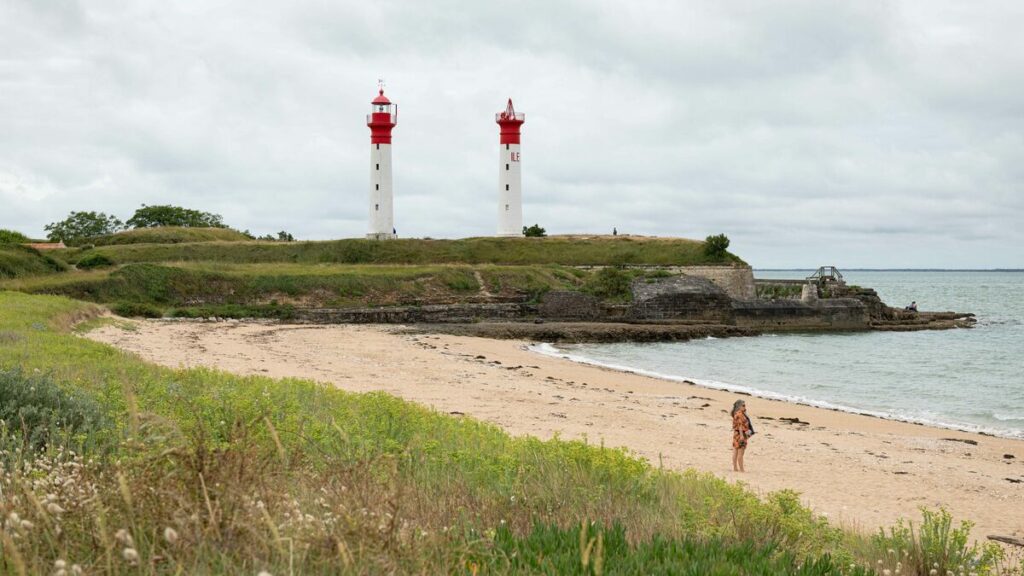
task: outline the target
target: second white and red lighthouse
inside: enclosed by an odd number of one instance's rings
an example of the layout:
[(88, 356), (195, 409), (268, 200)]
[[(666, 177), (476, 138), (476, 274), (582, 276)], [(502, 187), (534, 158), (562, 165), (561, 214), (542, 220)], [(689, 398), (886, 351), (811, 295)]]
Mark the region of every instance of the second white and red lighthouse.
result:
[(525, 121), (525, 114), (515, 112), (511, 99), (509, 99), (505, 110), (496, 114), (496, 121), (500, 128), (499, 183), (498, 226), (497, 232), (498, 236), (522, 236), (521, 152), (520, 147), (520, 127)]
[(397, 125), (397, 105), (393, 104), (384, 94), (383, 87), (380, 87), (378, 96), (371, 101), (371, 113), (367, 115), (367, 124), (371, 132), (369, 225), (368, 239), (393, 239), (396, 235), (394, 229), (391, 136), (392, 129)]

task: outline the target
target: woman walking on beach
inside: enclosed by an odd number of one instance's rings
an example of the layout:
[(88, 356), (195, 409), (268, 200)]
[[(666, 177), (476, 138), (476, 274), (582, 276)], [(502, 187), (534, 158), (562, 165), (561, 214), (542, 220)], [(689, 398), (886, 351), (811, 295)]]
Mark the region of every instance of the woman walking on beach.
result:
[(731, 413), (732, 417), (733, 439), (733, 465), (734, 471), (744, 472), (744, 463), (743, 459), (748, 439), (753, 433), (753, 429), (749, 418), (746, 413), (746, 406), (744, 400), (737, 400), (734, 403)]

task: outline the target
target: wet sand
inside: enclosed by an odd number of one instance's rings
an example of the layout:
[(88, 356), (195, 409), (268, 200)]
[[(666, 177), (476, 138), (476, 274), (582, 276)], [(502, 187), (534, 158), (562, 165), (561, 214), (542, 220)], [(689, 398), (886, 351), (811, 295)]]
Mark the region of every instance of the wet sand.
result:
[(391, 327), (339, 325), (321, 326), (225, 322), (138, 321), (131, 331), (108, 324), (86, 336), (138, 354), (149, 361), (172, 367), (209, 366), (240, 374), (310, 378), (353, 392), (379, 390), (433, 407), (443, 413), (464, 414), (497, 424), (512, 434), (573, 439), (585, 436), (589, 442), (625, 447), (656, 464), (678, 469), (693, 468), (744, 482), (761, 493), (787, 488), (799, 491), (805, 503), (837, 523), (867, 530), (889, 525), (900, 517), (919, 519), (918, 507), (946, 507), (957, 517), (975, 521), (975, 538), (993, 533), (1024, 538), (1024, 441), (946, 430), (758, 398), (746, 398), (757, 431), (746, 453), (746, 474), (732, 472), (729, 408), (738, 395), (575, 363), (527, 351), (525, 342), (442, 335), (410, 335)]

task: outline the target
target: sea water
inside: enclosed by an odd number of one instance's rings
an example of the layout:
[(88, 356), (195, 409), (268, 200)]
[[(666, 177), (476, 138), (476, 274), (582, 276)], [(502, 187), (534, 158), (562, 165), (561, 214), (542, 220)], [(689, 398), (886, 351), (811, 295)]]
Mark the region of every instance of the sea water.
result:
[[(844, 271), (846, 282), (876, 289), (883, 302), (900, 308), (915, 300), (920, 310), (974, 312), (978, 321), (974, 328), (912, 332), (791, 333), (670, 343), (634, 343), (537, 346), (539, 352), (674, 380), (688, 380), (704, 386), (912, 422), (1024, 439), (1024, 271)], [(754, 270), (757, 278), (804, 278), (812, 271)]]

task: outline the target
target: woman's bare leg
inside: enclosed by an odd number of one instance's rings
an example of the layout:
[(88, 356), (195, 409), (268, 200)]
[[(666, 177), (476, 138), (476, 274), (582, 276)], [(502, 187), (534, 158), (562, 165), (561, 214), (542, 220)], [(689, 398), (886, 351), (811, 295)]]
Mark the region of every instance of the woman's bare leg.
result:
[(736, 453), (737, 457), (736, 459), (738, 464), (738, 471), (745, 472), (744, 465), (744, 459), (743, 461), (745, 451), (745, 447), (743, 448), (737, 449)]
[(739, 449), (734, 448), (732, 459), (733, 469), (735, 471), (740, 471), (738, 461), (739, 453)]

